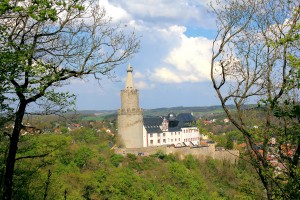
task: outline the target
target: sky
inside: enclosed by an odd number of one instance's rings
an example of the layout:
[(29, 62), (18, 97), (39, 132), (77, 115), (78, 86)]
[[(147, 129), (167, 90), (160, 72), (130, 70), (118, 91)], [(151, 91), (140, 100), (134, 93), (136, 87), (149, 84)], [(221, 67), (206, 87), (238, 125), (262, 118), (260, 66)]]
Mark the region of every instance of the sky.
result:
[(214, 16), (209, 12), (209, 0), (103, 0), (99, 0), (100, 4), (105, 7), (108, 16), (112, 17), (113, 23), (122, 23), (132, 29), (140, 38), (140, 51), (132, 57), (128, 63), (119, 66), (114, 70), (116, 78), (112, 80), (104, 77), (99, 83), (92, 79), (80, 80), (72, 80), (70, 85), (66, 88), (77, 95), (77, 110), (112, 110), (120, 108), (120, 90), (125, 88), (126, 72), (129, 62), (132, 66), (135, 86), (139, 90), (140, 98), (140, 107), (146, 109), (167, 107), (188, 106), (207, 106), (220, 104), (212, 87), (210, 80), (210, 63), (212, 42), (216, 34), (216, 29)]

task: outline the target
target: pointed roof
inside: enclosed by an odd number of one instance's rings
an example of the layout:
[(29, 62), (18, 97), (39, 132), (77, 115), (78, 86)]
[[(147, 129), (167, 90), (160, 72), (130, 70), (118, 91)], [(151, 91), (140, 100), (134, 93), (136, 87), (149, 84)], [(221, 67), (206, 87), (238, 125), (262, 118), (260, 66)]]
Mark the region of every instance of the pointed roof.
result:
[(135, 89), (134, 87), (133, 74), (132, 76), (133, 69), (131, 65), (129, 64), (127, 71), (127, 76), (126, 80), (125, 89)]

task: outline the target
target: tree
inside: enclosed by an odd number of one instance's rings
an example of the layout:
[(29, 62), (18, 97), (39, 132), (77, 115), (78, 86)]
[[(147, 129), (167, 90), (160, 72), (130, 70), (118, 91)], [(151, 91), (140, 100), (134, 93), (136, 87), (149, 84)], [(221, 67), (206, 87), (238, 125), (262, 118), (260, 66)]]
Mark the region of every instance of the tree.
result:
[(10, 136), (9, 150), (6, 162), (3, 199), (11, 199), (12, 192), (14, 168), (22, 123), (24, 114), (37, 107), (39, 111), (43, 110), (47, 114), (65, 110), (68, 106), (74, 102), (74, 95), (67, 93), (62, 93), (54, 89), (67, 83), (71, 79), (92, 76), (98, 80), (103, 76), (111, 77), (110, 72), (117, 66), (127, 61), (138, 49), (139, 43), (134, 33), (128, 31), (120, 25), (112, 23), (106, 15), (105, 10), (98, 5), (97, 1), (81, 0), (32, 0), (20, 1), (16, 0), (10, 1), (6, 0), (0, 2), (0, 58), (1, 64), (0, 71), (1, 89), (0, 101), (1, 105), (12, 105), (13, 113), (14, 128)]
[[(299, 100), (299, 30), (300, 6), (298, 1), (282, 0), (269, 0), (265, 1), (253, 0), (225, 0), (213, 7), (213, 11), (216, 15), (218, 32), (213, 44), (213, 53), (211, 63), (211, 79), (215, 90), (225, 112), (230, 120), (237, 128), (245, 138), (250, 162), (256, 170), (266, 190), (268, 199), (297, 199), (300, 195), (299, 157), (300, 153)], [(254, 115), (259, 120), (257, 124), (253, 125), (253, 120), (249, 119), (249, 115)], [(269, 145), (272, 137), (276, 138), (277, 142), (275, 146)], [(257, 107), (246, 106), (247, 103), (257, 103)], [(229, 109), (230, 104), (234, 105), (235, 109)]]

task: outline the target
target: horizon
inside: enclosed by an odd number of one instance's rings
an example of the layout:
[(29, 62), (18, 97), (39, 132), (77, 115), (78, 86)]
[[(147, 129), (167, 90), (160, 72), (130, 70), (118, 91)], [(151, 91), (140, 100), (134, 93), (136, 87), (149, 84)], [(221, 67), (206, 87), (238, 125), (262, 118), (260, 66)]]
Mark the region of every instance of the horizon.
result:
[[(165, 107), (149, 108), (144, 108), (140, 107), (144, 110), (148, 110), (161, 109), (165, 109), (180, 108), (194, 108), (209, 107), (217, 107), (217, 106), (221, 107), (221, 105), (209, 105), (207, 106), (179, 106)], [(118, 108), (116, 109), (110, 109), (100, 110), (90, 109), (86, 109), (80, 110), (82, 109), (75, 109), (78, 111), (112, 111), (120, 109)]]

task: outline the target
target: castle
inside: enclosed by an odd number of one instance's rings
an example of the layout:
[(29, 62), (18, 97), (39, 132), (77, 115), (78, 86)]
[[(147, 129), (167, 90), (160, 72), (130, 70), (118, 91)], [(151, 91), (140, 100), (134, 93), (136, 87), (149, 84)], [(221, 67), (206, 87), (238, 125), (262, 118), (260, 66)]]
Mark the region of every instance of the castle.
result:
[(239, 156), (239, 150), (216, 150), (214, 141), (209, 141), (204, 145), (200, 145), (200, 135), (199, 130), (195, 125), (195, 118), (189, 113), (182, 113), (176, 116), (173, 112), (167, 115), (169, 116), (149, 117), (143, 117), (143, 111), (139, 106), (139, 99), (138, 90), (134, 87), (133, 74), (132, 75), (133, 69), (129, 64), (127, 71), (127, 77), (124, 90), (121, 90), (121, 107), (118, 111), (118, 134), (124, 148), (115, 148), (115, 153), (125, 155), (129, 153), (137, 155), (149, 155), (157, 153), (159, 151), (168, 154), (176, 154), (183, 158), (188, 155), (192, 155), (197, 159), (202, 160), (208, 157), (220, 160), (226, 160), (231, 163), (235, 163)]
[(198, 129), (195, 125), (195, 118), (189, 113), (182, 113), (177, 116), (173, 113), (171, 113), (167, 116), (153, 117), (147, 117), (143, 118), (143, 112), (139, 105), (139, 97), (138, 90), (134, 87), (133, 74), (132, 75), (133, 69), (129, 64), (127, 71), (127, 77), (124, 90), (121, 90), (121, 107), (118, 111), (118, 134), (123, 144), (127, 148), (136, 148), (167, 145), (172, 145), (177, 147), (186, 146), (195, 146), (200, 144), (200, 134)]

